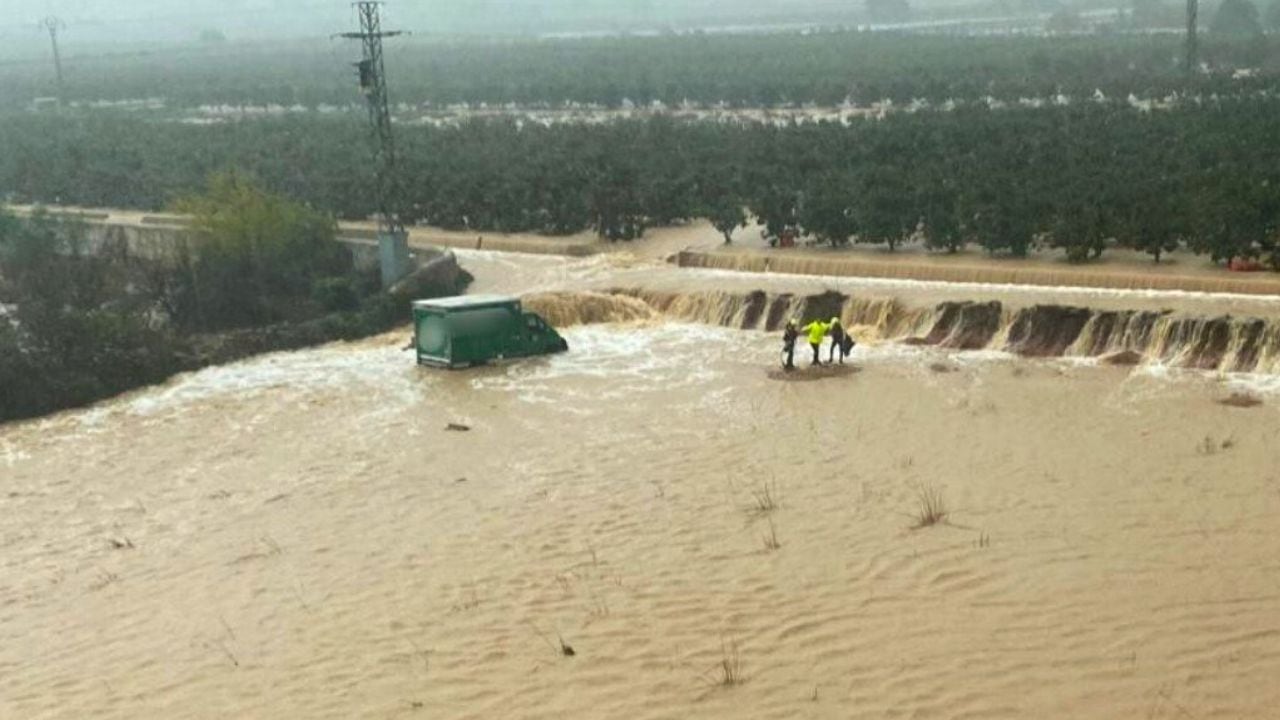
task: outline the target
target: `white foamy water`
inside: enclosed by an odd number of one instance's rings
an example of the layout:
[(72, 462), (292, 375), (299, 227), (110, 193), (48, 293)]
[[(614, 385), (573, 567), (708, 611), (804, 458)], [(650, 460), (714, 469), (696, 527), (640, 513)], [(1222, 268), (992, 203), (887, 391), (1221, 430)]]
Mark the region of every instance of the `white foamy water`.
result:
[(469, 292), (478, 293), (525, 294), (579, 285), (608, 277), (614, 261), (604, 254), (579, 258), (551, 255), (522, 254), (497, 251), (454, 249), (461, 265), (475, 277)]
[(474, 389), (514, 393), (525, 402), (555, 404), (576, 413), (590, 413), (596, 400), (614, 400), (647, 393), (696, 388), (721, 376), (721, 371), (714, 368), (723, 363), (750, 359), (753, 348), (752, 334), (712, 326), (668, 323), (598, 325), (570, 328), (563, 333), (570, 346), (569, 352), (538, 359), (518, 361), (494, 371), (484, 371), (470, 383)]
[[(392, 345), (371, 345), (367, 343), (343, 343), (291, 352), (275, 353), (177, 376), (164, 385), (144, 389), (75, 413), (73, 417), (83, 430), (94, 430), (119, 414), (155, 419), (197, 404), (220, 401), (288, 403), (348, 391), (375, 395), (387, 406), (401, 406), (416, 402), (424, 390), (436, 382), (436, 377), (417, 370), (413, 353)], [(62, 418), (56, 416), (41, 423), (45, 425), (60, 422)]]

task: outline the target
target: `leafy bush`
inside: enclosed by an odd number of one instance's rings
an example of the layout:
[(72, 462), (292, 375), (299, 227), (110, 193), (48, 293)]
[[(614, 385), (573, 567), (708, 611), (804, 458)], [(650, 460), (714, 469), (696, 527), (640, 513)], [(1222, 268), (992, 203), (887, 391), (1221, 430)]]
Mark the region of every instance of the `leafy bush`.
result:
[(1253, 37), (1261, 35), (1262, 31), (1258, 8), (1249, 0), (1223, 0), (1214, 16), (1209, 29), (1215, 34)]
[(325, 312), (344, 312), (351, 311), (357, 308), (359, 304), (359, 297), (356, 291), (355, 283), (350, 277), (331, 277), (319, 279), (313, 284), (312, 297)]
[(184, 284), (178, 291), (190, 298), (178, 320), (185, 326), (213, 329), (260, 324), (286, 319), (298, 300), (310, 297), (316, 278), (344, 275), (353, 271), (350, 253), (335, 241), (337, 226), (331, 217), (268, 191), (243, 175), (228, 173), (213, 176), (203, 194), (187, 196), (173, 203), (173, 210), (192, 216), (193, 261), (180, 268)]
[[(242, 187), (220, 187), (211, 197), (235, 202), (211, 202), (201, 208), (210, 244), (163, 263), (130, 257), (126, 249), (104, 244), (90, 250), (83, 226), (38, 212), (28, 220), (0, 211), (0, 303), (6, 306), (0, 317), (0, 423), (85, 404), (140, 386), (158, 382), (179, 371), (240, 358), (252, 353), (295, 348), (336, 339), (351, 339), (386, 330), (407, 318), (407, 300), (378, 294), (360, 298), (367, 279), (356, 274), (324, 276), (348, 265), (338, 243), (321, 244), (333, 221)], [(251, 313), (276, 316), (297, 312), (288, 322), (208, 335), (175, 333), (247, 317)], [(194, 313), (183, 322), (165, 322), (164, 313), (174, 308)], [(240, 222), (256, 213), (266, 214), (259, 227)], [(283, 205), (287, 209), (278, 216), (268, 209)], [(244, 209), (245, 219), (226, 216)], [(331, 312), (320, 317), (314, 305)]]

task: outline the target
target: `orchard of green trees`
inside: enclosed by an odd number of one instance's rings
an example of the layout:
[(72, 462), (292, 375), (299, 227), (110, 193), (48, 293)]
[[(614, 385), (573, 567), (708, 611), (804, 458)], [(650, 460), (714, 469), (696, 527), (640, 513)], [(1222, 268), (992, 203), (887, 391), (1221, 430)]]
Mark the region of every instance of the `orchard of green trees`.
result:
[[(785, 125), (686, 122), (664, 117), (604, 124), (542, 125), (512, 120), (470, 122), (456, 127), (402, 126), (399, 137), (406, 188), (402, 211), (409, 221), (460, 229), (568, 234), (591, 229), (612, 240), (636, 237), (648, 227), (706, 217), (728, 233), (745, 222), (744, 208), (775, 238), (788, 230), (829, 244), (874, 243), (891, 248), (914, 239), (944, 252), (974, 244), (992, 253), (1022, 255), (1040, 243), (1059, 248), (1073, 261), (1095, 257), (1112, 244), (1143, 250), (1156, 259), (1182, 244), (1219, 262), (1236, 257), (1258, 258), (1280, 266), (1280, 97), (1178, 103), (1167, 110), (1140, 111), (1121, 103), (1088, 102), (1042, 108), (962, 106), (952, 110), (892, 114), (883, 119)], [(0, 190), (25, 201), (155, 209), (201, 187), (209, 173), (236, 167), (260, 179), (271, 190), (350, 220), (374, 213), (365, 128), (353, 118), (299, 117), (198, 126), (99, 113), (60, 117), (12, 116), (0, 123)]]
[[(810, 103), (831, 106), (847, 100), (863, 105), (888, 99), (900, 104), (920, 99), (940, 104), (949, 100), (1045, 98), (1063, 94), (1081, 99), (1100, 91), (1110, 97), (1162, 98), (1172, 93), (1235, 94), (1278, 89), (1274, 73), (1233, 80), (1234, 68), (1276, 67), (1280, 60), (1280, 41), (1253, 33), (1238, 38), (1236, 11), (1210, 23), (1222, 28), (1203, 37), (1200, 54), (1211, 70), (1188, 81), (1183, 71), (1182, 38), (1169, 34), (1125, 34), (1055, 37), (973, 37), (849, 31), (729, 35), (693, 35), (560, 40), (426, 41), (404, 38), (388, 42), (387, 57), (392, 101), (419, 108), (457, 103), (559, 106), (571, 102), (617, 107), (626, 101), (643, 106), (659, 101), (673, 107), (684, 102), (760, 107)], [(359, 49), (341, 41), (317, 41), (247, 45), (230, 43), (105, 56), (78, 56), (70, 45), (65, 62), (66, 99), (80, 103), (158, 98), (174, 109), (213, 105), (345, 106), (361, 103), (351, 63)], [(54, 95), (55, 85), (48, 61), (0, 65), (0, 109), (26, 107), (37, 97)], [(1255, 10), (1250, 0), (1227, 0)]]

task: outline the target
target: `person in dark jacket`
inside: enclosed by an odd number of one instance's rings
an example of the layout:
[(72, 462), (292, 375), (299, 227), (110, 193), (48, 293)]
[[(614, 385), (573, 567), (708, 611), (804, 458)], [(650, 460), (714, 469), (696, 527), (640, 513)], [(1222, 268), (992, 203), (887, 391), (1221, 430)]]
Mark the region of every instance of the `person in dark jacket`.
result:
[(794, 360), (794, 352), (799, 333), (797, 322), (793, 319), (787, 321), (783, 336), (783, 351), (786, 356), (784, 365), (784, 369), (789, 370), (795, 369)]
[(839, 318), (833, 317), (829, 325), (829, 333), (831, 341), (828, 364), (835, 361), (836, 354), (839, 353), (840, 359), (840, 363), (842, 364), (847, 353), (845, 349), (847, 335), (840, 322)]

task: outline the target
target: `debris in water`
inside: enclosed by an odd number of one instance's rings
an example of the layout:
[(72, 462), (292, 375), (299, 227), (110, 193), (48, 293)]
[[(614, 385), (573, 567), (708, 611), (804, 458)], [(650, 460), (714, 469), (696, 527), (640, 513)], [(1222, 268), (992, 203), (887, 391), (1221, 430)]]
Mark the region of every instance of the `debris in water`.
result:
[(461, 432), (467, 432), (471, 430), (470, 426), (462, 424), (456, 423), (449, 423), (445, 429), (446, 431)]
[(1116, 366), (1135, 366), (1140, 364), (1143, 359), (1143, 355), (1137, 351), (1131, 350), (1123, 350), (1103, 355), (1100, 359), (1101, 364)]
[(846, 377), (862, 372), (862, 367), (850, 364), (848, 365), (826, 365), (803, 367), (788, 371), (780, 368), (769, 369), (767, 373), (768, 379), (775, 380), (801, 382), (814, 381), (837, 377)]
[(1218, 403), (1229, 407), (1246, 408), (1255, 407), (1263, 404), (1263, 400), (1247, 393), (1237, 392), (1225, 398), (1218, 400)]

